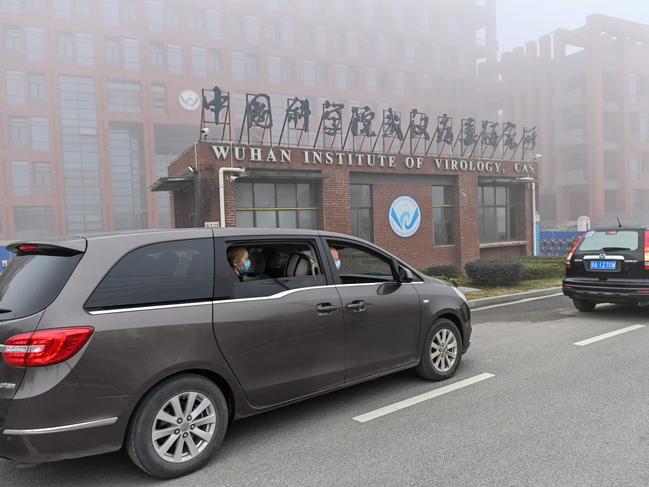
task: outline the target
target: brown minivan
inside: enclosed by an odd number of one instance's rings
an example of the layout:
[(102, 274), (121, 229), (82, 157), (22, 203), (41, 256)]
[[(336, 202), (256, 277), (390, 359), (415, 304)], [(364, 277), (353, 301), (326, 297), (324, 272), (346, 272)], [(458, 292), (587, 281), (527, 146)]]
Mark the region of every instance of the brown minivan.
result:
[(0, 278), (0, 456), (21, 463), (52, 461), (114, 451), (124, 446), (135, 463), (149, 474), (162, 478), (182, 476), (207, 464), (224, 439), (228, 422), (410, 367), (429, 380), (443, 380), (454, 375), (471, 337), (470, 312), (462, 292), (443, 282), (428, 278), (373, 244), (344, 235), (316, 231), (233, 229), (193, 229), (93, 235), (12, 244), (9, 248), (16, 256)]

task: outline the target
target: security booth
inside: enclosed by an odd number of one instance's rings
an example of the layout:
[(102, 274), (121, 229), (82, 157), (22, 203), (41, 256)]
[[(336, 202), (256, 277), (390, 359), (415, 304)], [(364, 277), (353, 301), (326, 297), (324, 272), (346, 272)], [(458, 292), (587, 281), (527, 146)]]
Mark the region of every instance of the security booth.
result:
[[(389, 111), (385, 111), (379, 132), (363, 130), (359, 110), (354, 111), (345, 138), (339, 106), (332, 123), (329, 101), (322, 106), (318, 133), (301, 141), (295, 135), (289, 145), (284, 136), (288, 127), (297, 125), (289, 103), (281, 133), (268, 136), (269, 126), (250, 137), (260, 120), (249, 120), (248, 113), (261, 111), (249, 95), (239, 140), (233, 141), (229, 131), (229, 100), (225, 106), (225, 115), (213, 110), (206, 94), (203, 109), (216, 120), (210, 126), (203, 115), (200, 139), (169, 165), (169, 176), (159, 179), (150, 189), (172, 192), (174, 226), (248, 227), (320, 229), (354, 235), (373, 242), (420, 268), (436, 265), (459, 265), (478, 259), (528, 255), (533, 253), (533, 189), (538, 171), (537, 162), (527, 156), (533, 147), (535, 135), (526, 128), (519, 140), (510, 134), (510, 151), (503, 150), (504, 130), (495, 141), (481, 132), (466, 140), (462, 138), (475, 120), (463, 118), (457, 141), (447, 136), (440, 151), (436, 143), (439, 133), (453, 133), (448, 121), (438, 117), (438, 127), (431, 133), (413, 113), (407, 128), (397, 131)], [(483, 141), (490, 140), (500, 152), (496, 158)], [(270, 98), (263, 98), (263, 107), (270, 107)], [(228, 96), (219, 90), (220, 103)]]

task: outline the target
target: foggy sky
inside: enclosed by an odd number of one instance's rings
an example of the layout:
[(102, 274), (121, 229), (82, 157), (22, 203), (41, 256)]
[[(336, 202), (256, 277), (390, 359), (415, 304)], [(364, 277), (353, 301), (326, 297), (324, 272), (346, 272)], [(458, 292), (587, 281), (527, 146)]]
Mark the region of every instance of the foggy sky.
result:
[(527, 41), (536, 40), (542, 35), (550, 33), (558, 28), (574, 29), (585, 24), (587, 15), (595, 13), (617, 17), (627, 20), (649, 24), (649, 0), (497, 0), (497, 27), (499, 53), (509, 51), (518, 46), (523, 46)]

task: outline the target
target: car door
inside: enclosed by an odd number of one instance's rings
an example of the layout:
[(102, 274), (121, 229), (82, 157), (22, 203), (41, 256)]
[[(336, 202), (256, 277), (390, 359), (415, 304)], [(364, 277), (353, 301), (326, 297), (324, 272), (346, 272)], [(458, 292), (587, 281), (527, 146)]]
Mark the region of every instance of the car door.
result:
[[(264, 238), (217, 240), (216, 255), (220, 256), (218, 274), (231, 281), (231, 296), (214, 302), (214, 329), (218, 344), (251, 404), (257, 407), (270, 406), (318, 392), (343, 384), (345, 368), (343, 322), (340, 298), (335, 288), (322, 271), (322, 255), (319, 239)], [(227, 250), (234, 247), (245, 247), (252, 261), (256, 273), (240, 282), (226, 261)]]
[(326, 244), (331, 249), (336, 249), (341, 268), (337, 270), (330, 252), (329, 257), (337, 284), (337, 289), (342, 301), (345, 330), (346, 383), (414, 363), (419, 359), (420, 310), (420, 298), (412, 283), (397, 283), (394, 262), (392, 258), (376, 249), (351, 240), (327, 239)]

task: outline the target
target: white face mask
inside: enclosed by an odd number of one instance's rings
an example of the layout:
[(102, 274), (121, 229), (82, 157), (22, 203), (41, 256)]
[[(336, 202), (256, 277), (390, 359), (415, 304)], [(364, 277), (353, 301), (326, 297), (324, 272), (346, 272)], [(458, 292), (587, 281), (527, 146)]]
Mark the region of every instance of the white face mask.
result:
[(341, 262), (338, 258), (337, 260), (336, 258), (335, 263), (336, 270), (340, 270), (341, 266)]

